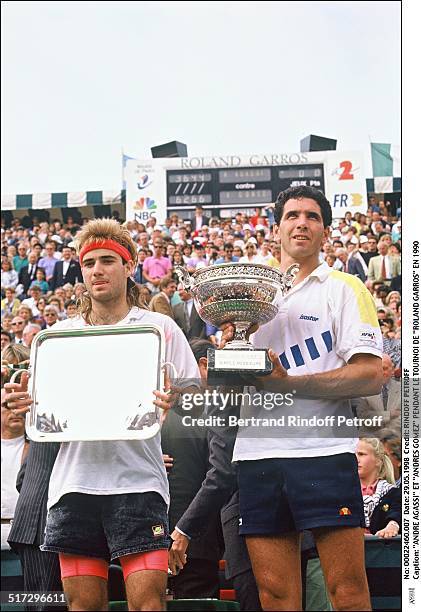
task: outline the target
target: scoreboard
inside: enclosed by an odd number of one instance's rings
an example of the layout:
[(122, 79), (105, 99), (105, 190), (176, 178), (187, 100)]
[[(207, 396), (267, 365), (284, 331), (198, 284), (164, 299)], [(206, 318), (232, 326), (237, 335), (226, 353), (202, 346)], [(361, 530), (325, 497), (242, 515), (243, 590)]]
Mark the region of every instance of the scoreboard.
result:
[(367, 199), (363, 157), (360, 152), (346, 153), (335, 151), (320, 152), (281, 154), (261, 154), (179, 158), (163, 158), (143, 160), (130, 159), (125, 167), (126, 193), (126, 218), (144, 221), (153, 215), (161, 224), (173, 210), (185, 218), (191, 217), (193, 209), (199, 205), (212, 214), (229, 217), (234, 211), (266, 206), (274, 202), (281, 191), (294, 186), (311, 186), (323, 192), (331, 203), (334, 217), (343, 217), (348, 210), (354, 212), (367, 212)]
[(305, 165), (292, 165), (255, 168), (251, 167), (244, 167), (233, 169), (222, 169), (199, 172), (191, 172), (187, 170), (167, 170), (167, 210), (175, 210), (180, 209), (189, 210), (200, 204), (204, 208), (244, 208), (271, 203), (275, 200), (279, 192), (289, 187), (297, 185), (306, 185), (313, 186), (321, 191), (325, 191), (323, 164), (309, 164)]

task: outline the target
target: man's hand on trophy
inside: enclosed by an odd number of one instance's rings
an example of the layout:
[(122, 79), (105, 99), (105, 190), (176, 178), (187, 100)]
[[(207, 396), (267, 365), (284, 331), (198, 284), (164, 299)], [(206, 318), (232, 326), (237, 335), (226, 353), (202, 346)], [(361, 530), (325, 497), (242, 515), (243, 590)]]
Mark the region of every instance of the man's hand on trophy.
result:
[(5, 394), (3, 402), (6, 408), (12, 410), (16, 416), (20, 415), (23, 416), (29, 411), (33, 401), (31, 397), (27, 391), (29, 375), (28, 372), (23, 372), (21, 376), (20, 383), (8, 383), (4, 384)]
[[(230, 322), (221, 325), (220, 328), (223, 331), (220, 343), (218, 348), (220, 349), (224, 348), (226, 344), (234, 338), (235, 330), (235, 325)], [(259, 328), (259, 324), (252, 324), (248, 330), (246, 336), (247, 341), (250, 335), (256, 332)]]
[(268, 350), (268, 355), (273, 365), (273, 369), (271, 373), (265, 376), (255, 377), (254, 378), (256, 389), (261, 390), (276, 392), (291, 391), (291, 378), (288, 374), (287, 370), (281, 365), (278, 355), (271, 349)]

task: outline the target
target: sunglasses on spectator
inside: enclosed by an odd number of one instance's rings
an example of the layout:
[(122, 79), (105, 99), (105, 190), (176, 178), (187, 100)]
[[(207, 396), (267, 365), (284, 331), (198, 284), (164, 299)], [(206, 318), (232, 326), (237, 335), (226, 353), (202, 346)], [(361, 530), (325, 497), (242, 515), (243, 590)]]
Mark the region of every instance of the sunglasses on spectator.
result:
[(11, 324), (12, 326), (24, 324), (24, 321), (15, 321), (17, 322), (12, 322)]
[(44, 316), (57, 316), (57, 314), (53, 312), (46, 312), (45, 311)]

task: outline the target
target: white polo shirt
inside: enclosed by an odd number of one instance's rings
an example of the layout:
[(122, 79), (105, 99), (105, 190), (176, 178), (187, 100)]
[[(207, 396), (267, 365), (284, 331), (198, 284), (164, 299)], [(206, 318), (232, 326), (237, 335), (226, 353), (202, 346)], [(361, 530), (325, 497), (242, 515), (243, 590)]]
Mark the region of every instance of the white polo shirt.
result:
[[(364, 353), (382, 357), (382, 339), (373, 298), (363, 283), (356, 276), (333, 270), (326, 263), (322, 263), (307, 277), (291, 289), (285, 297), (278, 297), (279, 311), (275, 319), (260, 328), (251, 338), (255, 348), (271, 348), (277, 353), (282, 364), (291, 376), (322, 373), (337, 369), (347, 364), (353, 355)], [(302, 438), (299, 427), (287, 430), (281, 426), (259, 427), (258, 438), (250, 426), (240, 427), (234, 449), (233, 460), (237, 461), (279, 457), (301, 457), (324, 456), (355, 451), (357, 439), (327, 433), (326, 427), (302, 428)], [(243, 406), (241, 417), (277, 418), (287, 414), (308, 418), (332, 416), (337, 424), (339, 416), (353, 417), (349, 400), (341, 399), (301, 398), (295, 395), (291, 407), (279, 406), (270, 410), (257, 408), (255, 403)], [(294, 431), (292, 438), (285, 437), (288, 432)]]

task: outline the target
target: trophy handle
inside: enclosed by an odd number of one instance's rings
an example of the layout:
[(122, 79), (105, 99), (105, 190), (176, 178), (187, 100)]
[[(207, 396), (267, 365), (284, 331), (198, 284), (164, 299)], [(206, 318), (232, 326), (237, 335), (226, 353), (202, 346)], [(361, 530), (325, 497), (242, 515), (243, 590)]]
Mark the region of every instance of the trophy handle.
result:
[(176, 264), (174, 267), (174, 271), (178, 277), (180, 283), (184, 290), (189, 291), (193, 288), (195, 283), (194, 280), (186, 268), (183, 266)]
[(283, 273), (282, 284), (282, 293), (284, 294), (288, 292), (292, 287), (295, 281), (295, 279), (301, 265), (294, 263), (286, 269), (287, 270)]

